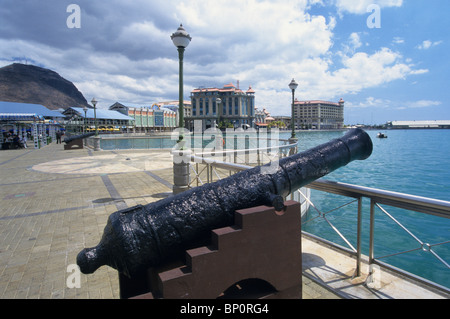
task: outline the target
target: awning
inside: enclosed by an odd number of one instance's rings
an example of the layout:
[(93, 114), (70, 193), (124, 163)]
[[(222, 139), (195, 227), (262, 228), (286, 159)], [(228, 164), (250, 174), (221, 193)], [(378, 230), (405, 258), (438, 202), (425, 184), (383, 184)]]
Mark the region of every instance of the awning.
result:
[(15, 121), (32, 121), (36, 119), (42, 119), (44, 118), (40, 116), (35, 113), (0, 113), (0, 120)]

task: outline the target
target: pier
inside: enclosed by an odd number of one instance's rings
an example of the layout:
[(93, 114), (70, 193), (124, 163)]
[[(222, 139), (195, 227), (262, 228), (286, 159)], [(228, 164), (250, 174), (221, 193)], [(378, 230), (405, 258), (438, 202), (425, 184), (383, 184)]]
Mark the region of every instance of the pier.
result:
[[(173, 187), (173, 170), (170, 150), (96, 151), (89, 148), (65, 151), (62, 144), (51, 144), (39, 149), (26, 149), (2, 151), (0, 155), (0, 200), (2, 209), (0, 215), (0, 299), (119, 299), (119, 287), (117, 271), (108, 267), (102, 267), (92, 275), (80, 275), (78, 283), (71, 266), (76, 263), (77, 253), (84, 248), (96, 245), (101, 238), (108, 216), (119, 209), (150, 203), (171, 195)], [(382, 269), (382, 280), (374, 286), (367, 282), (369, 268), (366, 256), (361, 256), (361, 276), (355, 277), (355, 256), (337, 250), (305, 234), (302, 238), (303, 276), (303, 299), (433, 299), (448, 298), (449, 296), (426, 285)]]

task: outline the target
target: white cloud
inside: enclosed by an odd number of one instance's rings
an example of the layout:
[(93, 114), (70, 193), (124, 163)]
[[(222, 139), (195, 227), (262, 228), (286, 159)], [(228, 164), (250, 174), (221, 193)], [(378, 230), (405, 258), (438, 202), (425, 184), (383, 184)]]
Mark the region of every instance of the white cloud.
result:
[[(323, 0), (217, 0), (212, 4), (206, 1), (194, 0), (154, 2), (141, 0), (126, 3), (116, 0), (102, 6), (96, 2), (79, 1), (84, 13), (81, 30), (65, 30), (65, 42), (75, 41), (71, 48), (41, 41), (0, 39), (0, 64), (5, 65), (14, 58), (25, 57), (43, 66), (54, 70), (77, 86), (89, 101), (94, 96), (100, 101), (99, 106), (105, 108), (117, 101), (132, 105), (150, 105), (156, 101), (178, 99), (178, 55), (169, 35), (182, 23), (193, 38), (185, 53), (184, 68), (185, 97), (189, 98), (190, 91), (200, 86), (218, 86), (239, 80), (244, 90), (251, 84), (256, 93), (257, 107), (266, 107), (274, 115), (290, 114), (290, 95), (288, 87), (290, 80), (294, 77), (300, 85), (296, 92), (298, 99), (337, 99), (413, 75), (425, 73), (429, 70), (416, 70), (410, 62), (404, 62), (401, 54), (382, 47), (372, 53), (356, 52), (362, 48), (361, 32), (352, 32), (344, 41), (347, 48), (340, 52), (334, 52), (344, 47), (334, 48), (336, 18), (308, 14), (307, 9), (312, 5), (323, 5)], [(366, 8), (369, 3), (378, 3), (383, 7), (400, 6), (403, 1), (361, 1), (362, 5), (340, 0), (335, 3), (340, 9), (357, 13)]]
[(372, 97), (368, 97), (363, 101), (358, 103), (354, 103), (351, 101), (346, 102), (346, 108), (352, 109), (353, 108), (360, 108), (364, 109), (369, 108), (387, 108), (391, 105), (391, 101), (387, 100), (388, 99), (383, 99)]
[(421, 100), (417, 101), (406, 103), (407, 104), (407, 108), (425, 108), (434, 106), (438, 106), (442, 104), (443, 103), (439, 101), (425, 100)]
[(350, 36), (350, 43), (354, 49), (360, 48), (362, 45), (359, 34), (357, 32), (353, 32)]
[(425, 108), (442, 105), (441, 101), (426, 100), (410, 101), (400, 103), (396, 102), (386, 99), (372, 97), (368, 97), (363, 101), (358, 103), (354, 103), (350, 101), (346, 103), (346, 107), (350, 109), (354, 108), (364, 109), (371, 108), (384, 109), (405, 110), (410, 109)]
[(317, 94), (322, 93), (322, 96), (338, 97), (342, 95), (357, 93), (366, 88), (376, 87), (385, 83), (404, 78), (417, 72), (411, 66), (401, 62), (402, 56), (398, 53), (392, 51), (386, 48), (382, 49), (372, 54), (361, 52), (356, 53), (350, 56), (344, 56), (342, 60), (343, 67), (333, 72), (329, 72), (327, 64), (321, 61), (320, 66), (313, 74), (320, 74), (320, 76), (313, 77), (310, 82), (312, 90)]
[(393, 7), (401, 7), (403, 3), (403, 0), (357, 0), (359, 1), (351, 0), (336, 0), (336, 6), (340, 12), (346, 12), (356, 14), (367, 14), (367, 9), (370, 5), (374, 4), (380, 6), (380, 8)]
[(417, 46), (418, 49), (423, 50), (427, 50), (431, 48), (432, 47), (437, 46), (443, 43), (443, 41), (435, 41), (435, 42), (428, 40), (426, 40), (421, 43), (421, 44)]
[(403, 38), (399, 37), (394, 37), (393, 42), (395, 44), (404, 44), (405, 42), (405, 40)]

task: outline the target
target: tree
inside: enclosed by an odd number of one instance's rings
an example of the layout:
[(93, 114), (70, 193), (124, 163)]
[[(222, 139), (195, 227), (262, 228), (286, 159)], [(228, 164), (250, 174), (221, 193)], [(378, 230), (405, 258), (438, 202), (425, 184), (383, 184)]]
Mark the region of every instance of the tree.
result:
[(276, 127), (277, 128), (286, 128), (286, 124), (282, 121), (274, 121), (268, 124), (268, 128)]

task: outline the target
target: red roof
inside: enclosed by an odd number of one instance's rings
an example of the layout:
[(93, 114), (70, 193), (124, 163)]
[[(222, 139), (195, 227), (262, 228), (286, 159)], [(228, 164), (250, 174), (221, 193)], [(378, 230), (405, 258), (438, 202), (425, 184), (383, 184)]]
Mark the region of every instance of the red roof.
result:
[[(307, 105), (312, 104), (310, 105), (319, 104), (323, 104), (327, 105), (340, 106), (340, 104), (335, 102), (326, 101), (322, 100), (316, 100), (304, 101), (300, 101), (296, 100), (295, 103), (295, 105)], [(344, 102), (342, 98), (340, 102)]]
[(242, 90), (238, 89), (231, 83), (230, 83), (226, 85), (221, 89), (217, 88), (200, 88), (192, 90), (192, 93), (207, 92), (233, 92), (244, 93)]

